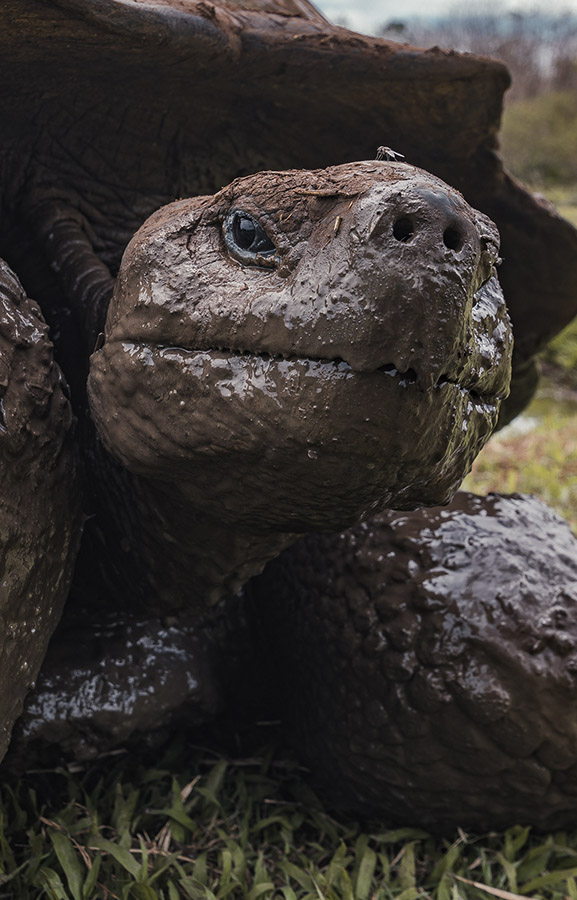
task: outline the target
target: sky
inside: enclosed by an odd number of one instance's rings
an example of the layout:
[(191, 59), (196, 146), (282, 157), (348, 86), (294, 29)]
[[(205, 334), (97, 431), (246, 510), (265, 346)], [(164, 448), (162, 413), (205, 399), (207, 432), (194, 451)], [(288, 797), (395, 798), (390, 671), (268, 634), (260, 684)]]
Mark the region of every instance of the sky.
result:
[[(433, 16), (447, 14), (457, 6), (456, 0), (313, 0), (316, 6), (333, 22), (346, 17), (348, 27), (363, 33), (374, 33), (378, 25), (394, 20), (402, 21), (415, 16)], [(461, 0), (458, 5), (461, 15), (466, 8), (472, 11), (489, 9), (501, 11), (506, 10), (530, 11), (541, 9), (551, 12), (556, 11), (570, 11), (577, 12), (577, 0), (503, 0), (499, 2), (467, 0)]]

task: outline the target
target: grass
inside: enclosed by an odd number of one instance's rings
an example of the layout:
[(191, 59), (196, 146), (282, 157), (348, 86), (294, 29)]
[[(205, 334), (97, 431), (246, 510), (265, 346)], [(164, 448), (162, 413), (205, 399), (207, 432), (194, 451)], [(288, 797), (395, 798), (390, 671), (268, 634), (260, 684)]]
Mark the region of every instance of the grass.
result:
[(554, 203), (559, 213), (567, 219), (574, 225), (577, 226), (577, 184), (571, 184), (563, 187), (557, 186), (552, 186), (535, 190), (538, 192), (544, 193), (548, 199)]
[(502, 150), (508, 166), (519, 178), (530, 183), (565, 186), (577, 181), (577, 97), (573, 88), (568, 90), (546, 92), (530, 98), (517, 101), (506, 106), (502, 124), (501, 139)]
[(48, 775), (29, 775), (13, 788), (4, 786), (0, 793), (0, 897), (16, 900), (181, 900), (211, 900), (229, 898), (296, 900), (464, 900), (484, 897), (577, 898), (577, 833), (560, 832), (547, 836), (532, 836), (528, 828), (514, 827), (505, 832), (477, 836), (458, 831), (452, 836), (437, 839), (418, 828), (388, 829), (382, 825), (371, 827), (329, 816), (298, 776), (295, 765), (268, 757), (228, 764), (223, 760), (209, 760), (199, 751), (177, 778), (172, 763), (151, 769), (122, 761), (111, 767), (107, 759), (78, 774), (62, 769)]
[(551, 367), (556, 374), (555, 381), (577, 391), (577, 320), (574, 320), (564, 331), (553, 339), (544, 354), (543, 361), (546, 367)]

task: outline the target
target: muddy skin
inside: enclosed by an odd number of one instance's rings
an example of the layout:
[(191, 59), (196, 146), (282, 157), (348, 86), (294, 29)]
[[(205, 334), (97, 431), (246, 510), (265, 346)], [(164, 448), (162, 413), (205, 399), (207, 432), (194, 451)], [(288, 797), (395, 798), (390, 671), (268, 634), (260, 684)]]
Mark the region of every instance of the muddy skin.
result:
[(548, 830), (574, 824), (577, 779), (577, 542), (566, 522), (533, 497), (458, 494), (449, 507), (404, 513), (387, 512), (339, 536), (309, 536), (267, 567), (264, 575), (250, 586), (263, 619), (262, 645), (272, 647), (271, 664), (280, 685), (287, 732), (322, 784), (331, 803), (356, 813), (382, 815), (384, 809), (393, 820), (435, 829), (469, 828), (482, 830), (529, 823)]
[[(175, 199), (214, 193), (237, 177), (266, 169), (313, 168), (373, 157), (378, 145), (385, 143), (404, 154), (406, 160), (441, 177), (497, 223), (502, 239), (500, 278), (516, 332), (516, 365), (528, 367), (535, 352), (577, 314), (577, 231), (548, 205), (532, 197), (504, 171), (497, 152), (502, 99), (510, 80), (505, 66), (498, 61), (434, 49), (422, 50), (356, 34), (328, 23), (306, 0), (258, 0), (210, 3), (180, 0), (130, 3), (118, 0), (4, 0), (0, 6), (0, 62), (2, 129), (0, 136), (0, 255), (10, 263), (47, 318), (78, 410), (84, 401), (87, 351), (91, 351), (110, 295), (107, 271), (115, 277), (126, 245), (150, 213)], [(519, 389), (525, 403), (532, 381), (524, 376)]]
[[(401, 47), (331, 26), (304, 0), (257, 0), (212, 4), (183, 0), (129, 3), (118, 0), (4, 0), (0, 7), (1, 128), (0, 137), (0, 252), (43, 308), (80, 420), (77, 436), (87, 474), (85, 508), (89, 521), (70, 602), (100, 613), (101, 650), (111, 669), (126, 655), (137, 666), (156, 609), (170, 657), (196, 645), (186, 626), (181, 639), (164, 622), (166, 614), (187, 604), (198, 609), (234, 590), (304, 529), (340, 528), (386, 504), (439, 503), (449, 495), (494, 421), (493, 398), (504, 386), (479, 357), (508, 339), (499, 333), (497, 289), (489, 282), (473, 308), (472, 283), (483, 274), (482, 236), (487, 237), (487, 221), (465, 211), (463, 232), (445, 217), (462, 212), (461, 200), (441, 201), (437, 221), (421, 195), (413, 236), (401, 224), (390, 256), (408, 255), (424, 291), (435, 298), (428, 328), (433, 329), (454, 302), (436, 340), (420, 333), (421, 310), (407, 310), (416, 340), (368, 294), (368, 320), (347, 319), (351, 332), (340, 334), (326, 297), (295, 298), (315, 313), (310, 319), (273, 312), (277, 292), (269, 290), (271, 333), (264, 326), (257, 301), (246, 320), (259, 345), (185, 346), (163, 328), (176, 322), (178, 285), (163, 273), (169, 314), (154, 309), (155, 337), (127, 333), (125, 342), (139, 345), (131, 358), (111, 329), (95, 373), (95, 395), (108, 393), (108, 374), (118, 373), (120, 392), (116, 413), (127, 422), (117, 436), (113, 404), (105, 427), (109, 443), (133, 471), (112, 460), (99, 444), (85, 410), (88, 355), (96, 343), (125, 246), (149, 214), (174, 198), (211, 195), (238, 176), (267, 169), (313, 168), (371, 157), (383, 141), (400, 150), (410, 162), (443, 177), (498, 223), (502, 236), (502, 280), (516, 330), (515, 408), (528, 399), (534, 377), (531, 359), (538, 348), (577, 313), (577, 232), (506, 175), (495, 151), (507, 71), (500, 63), (469, 56)], [(283, 217), (277, 185), (254, 198), (269, 211), (282, 263), (244, 268), (247, 290), (234, 278), (235, 309), (242, 312), (264, 276), (292, 287), (301, 264), (337, 280), (339, 266), (330, 249), (351, 238), (349, 202), (362, 223), (358, 195), (299, 195), (296, 223)], [(461, 254), (462, 282), (450, 280), (445, 303), (417, 251), (424, 234), (443, 274), (446, 257)], [(234, 186), (216, 216), (198, 200), (199, 226), (185, 241), (235, 232), (229, 201), (239, 199)], [(193, 448), (182, 427), (182, 410), (195, 398), (205, 434)], [(302, 226), (301, 206), (325, 234), (326, 243), (290, 244)], [(99, 722), (113, 734), (141, 727), (136, 704), (126, 706), (127, 726), (105, 713)], [(216, 289), (226, 252), (223, 236), (216, 255), (202, 257)], [(392, 324), (399, 332), (381, 361), (373, 333)], [(286, 438), (274, 392), (289, 397), (291, 431)], [(144, 419), (154, 396), (163, 400), (164, 422)], [(202, 363), (216, 401), (209, 410), (198, 375)], [(178, 234), (168, 240), (178, 262), (191, 265)], [(108, 603), (127, 616), (126, 633), (109, 618)], [(166, 720), (166, 712), (148, 709), (142, 728)], [(370, 262), (352, 256), (353, 270), (362, 281)], [(309, 426), (306, 434), (293, 423), (301, 404)], [(218, 337), (191, 319), (192, 336)], [(88, 707), (83, 753), (93, 747)], [(57, 542), (65, 539), (73, 515), (55, 533)], [(397, 301), (406, 288), (395, 265)], [(226, 390), (241, 401), (234, 419)], [(253, 424), (248, 385), (261, 418)], [(298, 342), (284, 346), (288, 322)], [(214, 474), (220, 455), (224, 472), (220, 486)], [(342, 487), (331, 504), (331, 479)], [(177, 670), (194, 681), (194, 665)], [(62, 739), (75, 744), (76, 724)], [(336, 304), (342, 315), (349, 310), (343, 296)], [(456, 439), (463, 422), (468, 426), (464, 441)], [(333, 354), (317, 353), (331, 339)], [(331, 432), (331, 404), (339, 430)], [(243, 472), (256, 460), (258, 475)], [(172, 437), (160, 440), (157, 423)], [(50, 497), (41, 510), (50, 520)], [(193, 704), (204, 703), (191, 687)], [(158, 458), (149, 443), (159, 439)], [(486, 327), (488, 343), (476, 339)], [(191, 457), (199, 475), (191, 478)]]
[(67, 596), (82, 528), (80, 509), (80, 490), (75, 452), (72, 441), (73, 418), (61, 374), (54, 362), (47, 328), (36, 305), (26, 297), (18, 280), (5, 263), (0, 260), (0, 480), (2, 484), (0, 503), (0, 623), (2, 638), (0, 651), (0, 757), (6, 751), (13, 723), (21, 711), (25, 695), (35, 681), (51, 635), (57, 623)]
[[(192, 623), (182, 616), (177, 622), (154, 618), (137, 620), (123, 614), (95, 617), (85, 610), (85, 616), (66, 614), (59, 628), (57, 640), (51, 645), (35, 690), (28, 699), (25, 713), (18, 722), (13, 737), (12, 758), (23, 759), (22, 746), (26, 747), (25, 760), (42, 759), (46, 746), (56, 745), (69, 759), (86, 760), (124, 745), (134, 735), (139, 744), (146, 742), (146, 735), (166, 729), (193, 728), (215, 718), (221, 712), (223, 672), (217, 665), (223, 661), (216, 645), (217, 627), (207, 631), (197, 616)], [(39, 740), (43, 746), (37, 750)]]
[(269, 737), (253, 724), (276, 716), (276, 697), (271, 701), (262, 664), (263, 654), (255, 638), (252, 608), (239, 596), (229, 598), (203, 616), (140, 617), (117, 610), (104, 615), (99, 609), (67, 606), (55, 639), (51, 643), (34, 691), (28, 697), (24, 713), (17, 722), (4, 768), (15, 773), (34, 766), (57, 765), (71, 759), (85, 761), (124, 747), (137, 755), (161, 746), (176, 733), (190, 735), (194, 742), (238, 749), (238, 735), (259, 732), (258, 747)]
[[(157, 212), (133, 239), (126, 252), (108, 316), (104, 346), (92, 356), (89, 392), (92, 416), (104, 444), (138, 480), (136, 500), (126, 496), (125, 505), (151, 509), (143, 541), (138, 536), (142, 512), (131, 528), (135, 566), (152, 574), (143, 605), (157, 609), (200, 609), (236, 590), (302, 531), (342, 529), (384, 507), (409, 508), (448, 501), (496, 423), (499, 400), (507, 394), (511, 334), (493, 267), (498, 257), (498, 235), (492, 223), (466, 205), (461, 196), (427, 173), (400, 163), (370, 162), (310, 172), (264, 173), (239, 180), (213, 197), (180, 202)], [(171, 547), (157, 575), (150, 557), (153, 515), (158, 533)], [(264, 251), (243, 250), (239, 221), (259, 236)]]
[[(109, 447), (132, 473), (108, 479), (112, 516), (124, 526), (115, 584), (107, 584), (108, 605), (127, 611), (124, 617), (71, 613), (61, 629), (37, 693), (31, 697), (20, 730), (23, 742), (42, 737), (83, 756), (103, 750), (137, 733), (171, 722), (185, 702), (200, 720), (216, 714), (194, 686), (203, 680), (195, 671), (226, 669), (196, 644), (200, 623), (190, 623), (190, 615), (233, 593), (303, 530), (342, 528), (382, 506), (444, 501), (495, 424), (499, 400), (507, 391), (511, 334), (493, 267), (498, 255), (498, 237), (493, 225), (437, 179), (408, 165), (370, 162), (311, 172), (266, 173), (238, 181), (215, 196), (179, 203), (158, 212), (135, 237), (127, 251), (110, 310), (103, 347), (93, 355), (90, 391), (95, 422)], [(182, 610), (176, 631), (138, 616), (145, 612), (163, 615)], [(240, 220), (259, 237), (258, 253), (238, 245)], [(146, 700), (158, 657), (174, 661), (158, 666), (156, 699)], [(256, 221), (265, 223), (271, 247), (256, 230)]]
[[(437, 179), (408, 165), (370, 162), (311, 172), (266, 173), (237, 181), (216, 196), (177, 203), (158, 212), (135, 237), (127, 251), (110, 310), (103, 347), (94, 354), (90, 390), (95, 420), (109, 447), (133, 473), (108, 469), (112, 516), (122, 524), (121, 560), (105, 590), (115, 613), (70, 607), (17, 731), (16, 756), (36, 742), (55, 744), (84, 759), (153, 730), (209, 722), (238, 703), (238, 685), (246, 686), (255, 652), (245, 652), (247, 625), (235, 625), (230, 608), (218, 625), (189, 615), (230, 594), (305, 529), (343, 527), (381, 505), (444, 501), (492, 428), (509, 376), (510, 330), (493, 268), (498, 256), (498, 237), (493, 225)], [(239, 245), (243, 223), (258, 250)], [(255, 220), (264, 224), (272, 244), (256, 230)], [(158, 615), (181, 611), (170, 625)], [(235, 704), (222, 699), (237, 685)], [(104, 553), (109, 572), (113, 540)]]
[(239, 732), (265, 739), (255, 721), (282, 719), (284, 737), (292, 741), (329, 805), (357, 813), (449, 832), (457, 826), (481, 830), (528, 822), (547, 830), (574, 824), (577, 788), (576, 629), (577, 541), (565, 523), (535, 497), (458, 494), (448, 507), (404, 513), (386, 512), (342, 534), (308, 536), (280, 556), (243, 593), (204, 617), (123, 621), (118, 613), (102, 624), (69, 609), (17, 728), (7, 763), (14, 770), (26, 760), (60, 759), (57, 748), (84, 760), (117, 747), (121, 740), (137, 753), (166, 739), (168, 729), (220, 740)]

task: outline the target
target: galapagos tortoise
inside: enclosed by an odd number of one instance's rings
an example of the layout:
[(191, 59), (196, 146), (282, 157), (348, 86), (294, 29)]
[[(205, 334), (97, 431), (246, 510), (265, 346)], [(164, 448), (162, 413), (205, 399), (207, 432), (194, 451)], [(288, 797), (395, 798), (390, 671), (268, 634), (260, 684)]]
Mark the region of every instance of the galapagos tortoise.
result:
[[(440, 792), (458, 773), (496, 771), (492, 793), (471, 787), (461, 808), (462, 823), (522, 817), (543, 822), (570, 815), (569, 804), (542, 786), (572, 779), (575, 719), (557, 665), (514, 666), (505, 686), (449, 666), (449, 691), (429, 657), (414, 651), (423, 603), (435, 611), (441, 669), (453, 652), (486, 667), (453, 634), (464, 614), (450, 583), (405, 608), (391, 638), (376, 622), (399, 615), (397, 592), (384, 591), (391, 559), (395, 584), (422, 584), (427, 566), (402, 562), (404, 517), (381, 512), (447, 503), (494, 426), (509, 382), (510, 329), (495, 271), (501, 238), (504, 261), (499, 270), (515, 332), (512, 393), (506, 418), (523, 406), (535, 385), (534, 355), (577, 311), (577, 232), (547, 206), (534, 200), (504, 172), (495, 149), (501, 102), (509, 78), (502, 64), (469, 56), (400, 47), (331, 26), (306, 0), (244, 0), (217, 4), (178, 0), (6, 0), (0, 9), (3, 110), (0, 242), (2, 321), (3, 618), (5, 639), (0, 662), (3, 751), (31, 686), (15, 737), (17, 747), (51, 741), (85, 757), (153, 728), (211, 719), (220, 703), (217, 666), (240, 675), (252, 640), (230, 610), (211, 621), (207, 609), (236, 593), (283, 551), (280, 582), (270, 572), (246, 588), (253, 613), (272, 592), (280, 604), (292, 558), (299, 588), (293, 619), (336, 649), (318, 678), (320, 697), (333, 671), (334, 693), (352, 713), (330, 764), (314, 736), (333, 707), (321, 701), (303, 712), (303, 747), (340, 783), (335, 802), (444, 824), (444, 808), (422, 792), (411, 765), (421, 766), (428, 716), (438, 700), (456, 739), (438, 759)], [(472, 524), (457, 564), (442, 540), (435, 568), (477, 585), (475, 545), (489, 515), (512, 533), (509, 560), (533, 560), (526, 522), (546, 520), (555, 577), (535, 563), (535, 581), (552, 580), (570, 608), (576, 544), (560, 522), (520, 500), (489, 500), (435, 514)], [(554, 732), (520, 750), (534, 781), (503, 761), (516, 742), (490, 754), (492, 725), (515, 734), (515, 687), (529, 672), (565, 712)], [(531, 614), (550, 635), (546, 660), (570, 657), (571, 624), (548, 594)], [(319, 567), (314, 543), (287, 549), (306, 531), (332, 532)], [(383, 137), (411, 160), (365, 162)], [(413, 512), (412, 522), (426, 557), (432, 518)], [(337, 533), (380, 513), (398, 535), (388, 544), (379, 519), (355, 532)], [(38, 678), (47, 644), (67, 598), (67, 611)], [(490, 541), (481, 541), (487, 568), (502, 564)], [(54, 358), (38, 308), (27, 296), (40, 303), (54, 343)], [(290, 628), (269, 624), (280, 643)], [(524, 592), (507, 606), (515, 619)], [(533, 783), (543, 789), (527, 805)]]

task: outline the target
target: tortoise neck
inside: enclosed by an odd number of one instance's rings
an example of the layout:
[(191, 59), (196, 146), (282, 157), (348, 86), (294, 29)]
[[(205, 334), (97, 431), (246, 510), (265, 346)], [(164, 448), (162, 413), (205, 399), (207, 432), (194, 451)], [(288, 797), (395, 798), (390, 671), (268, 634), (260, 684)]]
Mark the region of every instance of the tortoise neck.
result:
[[(115, 477), (109, 482), (107, 519), (114, 528), (107, 535), (107, 558), (115, 557), (115, 583), (125, 585), (119, 598), (116, 585), (110, 585), (113, 593), (123, 604), (134, 605), (160, 615), (182, 612), (201, 613), (219, 601), (238, 592), (248, 580), (262, 571), (266, 563), (297, 540), (299, 535), (275, 532), (261, 533), (227, 525), (192, 506), (173, 484), (142, 478), (117, 469), (122, 481)], [(130, 499), (123, 503), (122, 495)]]

